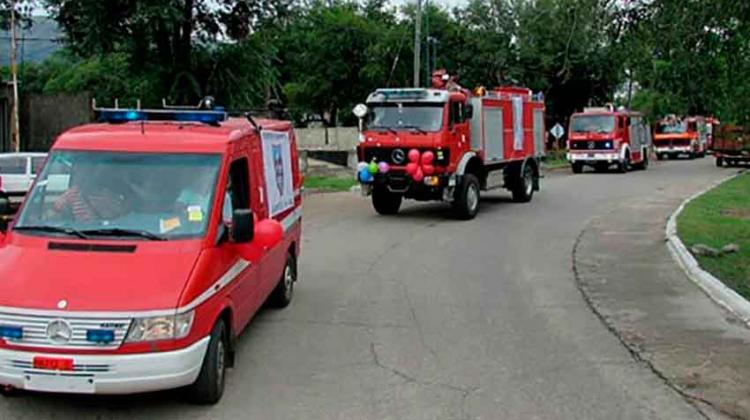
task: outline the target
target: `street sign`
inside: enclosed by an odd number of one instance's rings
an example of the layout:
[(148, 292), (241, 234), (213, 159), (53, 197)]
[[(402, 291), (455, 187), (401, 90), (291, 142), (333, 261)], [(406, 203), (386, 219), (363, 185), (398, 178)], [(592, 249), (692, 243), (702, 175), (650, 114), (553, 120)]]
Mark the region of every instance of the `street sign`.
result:
[(558, 122), (550, 131), (550, 132), (555, 138), (559, 140), (565, 133), (565, 131), (563, 127)]

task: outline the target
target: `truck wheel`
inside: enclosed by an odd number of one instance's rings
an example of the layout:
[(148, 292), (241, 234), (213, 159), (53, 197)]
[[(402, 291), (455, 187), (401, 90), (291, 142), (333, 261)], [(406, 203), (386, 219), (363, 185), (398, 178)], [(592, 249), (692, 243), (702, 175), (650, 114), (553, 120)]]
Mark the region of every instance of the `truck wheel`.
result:
[(391, 192), (385, 187), (381, 186), (373, 189), (372, 200), (373, 206), (377, 213), (383, 215), (394, 215), (398, 213), (402, 200), (402, 196)]
[(528, 164), (523, 167), (520, 177), (515, 180), (512, 192), (513, 200), (517, 202), (529, 202), (532, 200), (534, 191), (534, 172), (532, 166)]
[(664, 160), (665, 156), (665, 155), (657, 153), (656, 156), (657, 160), (660, 161)]
[(716, 165), (718, 167), (723, 167), (724, 162), (722, 157), (716, 157), (716, 161), (715, 159)]
[(285, 308), (291, 303), (294, 292), (294, 288), (297, 278), (297, 266), (296, 259), (292, 253), (290, 252), (287, 256), (286, 264), (280, 280), (271, 295), (270, 300), (271, 305), (277, 308)]
[(649, 165), (649, 159), (648, 154), (643, 154), (643, 160), (637, 164), (635, 164), (632, 166), (640, 170), (647, 170)]
[(188, 389), (188, 398), (191, 403), (203, 405), (212, 405), (218, 403), (223, 395), (225, 384), (226, 371), (228, 358), (228, 335), (226, 326), (223, 320), (219, 320), (212, 330), (208, 347), (198, 378)]
[(575, 162), (571, 164), (572, 172), (576, 174), (579, 174), (583, 172), (583, 164), (579, 162)]
[(688, 159), (691, 160), (697, 159), (696, 158), (696, 153), (694, 152), (690, 152), (688, 155)]
[(455, 193), (455, 198), (453, 204), (454, 213), (459, 219), (466, 220), (473, 219), (478, 213), (480, 201), (480, 189), (478, 179), (472, 174), (466, 174), (461, 179), (460, 185), (457, 186)]
[(629, 171), (630, 167), (630, 155), (626, 153), (625, 160), (618, 163), (617, 166), (617, 171), (620, 173), (626, 173)]

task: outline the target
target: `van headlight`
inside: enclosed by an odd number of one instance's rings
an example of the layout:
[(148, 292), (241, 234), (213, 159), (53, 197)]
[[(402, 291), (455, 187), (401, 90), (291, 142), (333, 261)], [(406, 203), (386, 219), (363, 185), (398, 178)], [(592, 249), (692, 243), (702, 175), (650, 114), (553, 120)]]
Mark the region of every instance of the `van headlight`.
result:
[(132, 323), (125, 342), (138, 342), (153, 341), (171, 339), (180, 339), (185, 337), (189, 334), (194, 318), (194, 311), (190, 311), (182, 314), (156, 317), (142, 318), (135, 318)]

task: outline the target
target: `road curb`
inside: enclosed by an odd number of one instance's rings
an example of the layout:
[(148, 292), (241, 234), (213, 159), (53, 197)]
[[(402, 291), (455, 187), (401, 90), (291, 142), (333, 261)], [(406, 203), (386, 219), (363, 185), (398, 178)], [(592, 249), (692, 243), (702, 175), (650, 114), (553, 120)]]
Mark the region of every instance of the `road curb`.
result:
[(701, 288), (710, 299), (742, 320), (746, 325), (750, 326), (750, 301), (749, 301), (727, 286), (720, 280), (700, 267), (698, 262), (680, 239), (677, 233), (677, 219), (687, 205), (697, 198), (719, 186), (745, 173), (745, 169), (718, 182), (686, 199), (671, 216), (668, 220), (666, 228), (667, 246), (673, 258), (691, 281)]

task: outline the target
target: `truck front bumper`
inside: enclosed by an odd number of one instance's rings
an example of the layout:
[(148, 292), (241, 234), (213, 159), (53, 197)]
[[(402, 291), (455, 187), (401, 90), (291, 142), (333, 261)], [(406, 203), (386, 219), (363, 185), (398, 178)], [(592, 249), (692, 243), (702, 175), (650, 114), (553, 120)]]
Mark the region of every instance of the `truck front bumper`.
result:
[(595, 153), (567, 153), (567, 160), (571, 163), (608, 163), (612, 164), (620, 161), (620, 154), (616, 152), (599, 152)]
[(671, 154), (688, 153), (693, 152), (693, 148), (690, 146), (654, 146), (654, 152), (658, 154)]
[[(178, 388), (194, 383), (200, 372), (209, 342), (209, 336), (186, 348), (169, 352), (139, 354), (85, 355), (51, 354), (0, 349), (0, 385), (9, 386), (19, 389), (44, 392), (92, 394), (130, 394)], [(74, 359), (74, 371), (47, 371), (33, 368), (33, 360), (37, 357)]]

